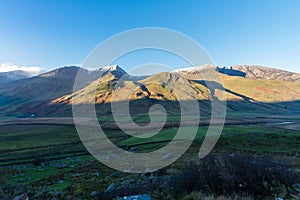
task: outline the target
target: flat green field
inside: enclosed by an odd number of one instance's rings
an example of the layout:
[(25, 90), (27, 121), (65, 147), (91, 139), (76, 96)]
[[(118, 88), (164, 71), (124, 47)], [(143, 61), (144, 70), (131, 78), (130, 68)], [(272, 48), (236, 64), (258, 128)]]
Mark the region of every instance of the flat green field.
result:
[[(138, 179), (141, 175), (121, 173), (116, 176), (111, 176), (115, 171), (105, 166), (94, 159), (87, 151), (82, 144), (73, 125), (29, 125), (2, 125), (0, 129), (0, 150), (1, 154), (0, 163), (0, 184), (2, 188), (14, 188), (7, 191), (5, 195), (0, 197), (2, 199), (11, 199), (19, 193), (20, 188), (28, 190), (31, 195), (40, 195), (45, 191), (54, 193), (71, 194), (74, 199), (93, 199), (89, 194), (94, 191), (101, 192), (113, 182), (118, 183), (124, 178), (133, 180)], [(226, 153), (245, 152), (253, 154), (257, 154), (268, 155), (279, 159), (292, 161), (298, 169), (300, 166), (300, 139), (299, 130), (292, 130), (281, 127), (269, 126), (265, 124), (244, 125), (228, 125), (223, 128), (222, 135), (212, 152), (217, 154)], [(106, 134), (108, 138), (112, 139), (114, 143), (127, 150), (133, 150), (137, 152), (149, 152), (164, 146), (173, 139), (178, 130), (177, 127), (164, 129), (154, 136), (146, 139), (130, 137), (126, 135), (120, 130), (106, 130)], [(168, 170), (176, 169), (185, 165), (189, 159), (195, 159), (207, 130), (208, 126), (199, 126), (196, 138), (188, 151), (177, 161), (168, 167)], [(190, 127), (183, 127), (187, 135), (193, 129)]]

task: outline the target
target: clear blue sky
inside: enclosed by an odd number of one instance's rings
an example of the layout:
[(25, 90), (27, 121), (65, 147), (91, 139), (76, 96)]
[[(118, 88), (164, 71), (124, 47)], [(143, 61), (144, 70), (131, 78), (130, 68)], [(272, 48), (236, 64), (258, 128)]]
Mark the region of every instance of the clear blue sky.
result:
[[(292, 71), (300, 72), (300, 1), (284, 0), (280, 1), (274, 0), (197, 0), (193, 1), (175, 0), (146, 0), (116, 1), (110, 0), (104, 1), (72, 0), (51, 0), (47, 1), (39, 0), (0, 0), (0, 63), (11, 62), (19, 66), (39, 66), (49, 69), (65, 65), (81, 63), (90, 51), (103, 40), (119, 32), (138, 27), (164, 27), (179, 31), (193, 38), (204, 47), (218, 65), (255, 64), (281, 68)], [(157, 57), (151, 59), (151, 53), (147, 56), (136, 56), (140, 59), (122, 59), (120, 65), (126, 69), (144, 62), (160, 62)], [(171, 60), (169, 64), (174, 64)], [(176, 67), (180, 66), (178, 62)]]

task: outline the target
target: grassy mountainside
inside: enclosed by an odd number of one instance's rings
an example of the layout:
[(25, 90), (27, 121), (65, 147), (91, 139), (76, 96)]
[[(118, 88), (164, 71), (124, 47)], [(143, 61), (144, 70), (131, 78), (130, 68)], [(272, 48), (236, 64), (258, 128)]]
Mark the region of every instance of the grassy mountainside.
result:
[[(214, 88), (223, 87), (217, 84), (222, 84), (226, 92), (227, 100), (238, 100), (236, 101), (250, 100), (260, 102), (275, 102), (296, 101), (300, 99), (300, 85), (296, 78), (296, 77), (300, 76), (300, 74), (269, 68), (262, 67), (248, 66), (235, 66), (231, 68), (235, 70), (240, 70), (246, 73), (246, 77), (237, 76), (233, 75), (233, 76), (218, 72), (216, 72), (216, 66), (209, 65), (207, 66), (202, 66), (188, 69), (184, 69), (180, 70), (181, 74), (187, 78), (196, 81), (206, 80), (210, 80), (210, 76), (214, 75), (218, 75), (220, 79)], [(218, 90), (213, 94), (217, 97), (220, 97)]]
[[(254, 100), (254, 101), (265, 102), (273, 102), (294, 101), (300, 99), (300, 82), (285, 81), (271, 80), (256, 80), (249, 78), (245, 78), (234, 76), (236, 77), (225, 75), (221, 75), (224, 82), (224, 87), (229, 90)], [(229, 101), (231, 98), (229, 95), (228, 97)]]
[[(294, 110), (293, 106), (284, 106), (285, 102), (295, 102), (294, 104), (298, 105), (297, 101), (300, 100), (300, 83), (291, 81), (269, 80), (258, 80), (246, 77), (232, 76), (216, 72), (213, 66), (203, 67), (169, 73), (166, 72), (153, 75), (147, 78), (137, 81), (126, 79), (119, 81), (118, 77), (111, 74), (110, 73), (99, 79), (77, 93), (64, 96), (53, 101), (53, 104), (70, 105), (73, 97), (73, 104), (82, 104), (89, 103), (93, 101), (95, 91), (91, 88), (97, 88), (95, 98), (95, 102), (100, 105), (99, 108), (101, 111), (101, 104), (104, 110), (107, 110), (111, 101), (125, 101), (129, 99), (133, 102), (135, 101), (147, 105), (159, 102), (166, 102), (170, 105), (178, 100), (183, 101), (198, 100), (203, 107), (209, 107), (208, 103), (212, 97), (220, 101), (228, 100), (228, 110), (235, 111), (251, 110), (267, 112), (272, 111), (284, 112)], [(217, 74), (223, 83), (212, 82), (209, 77), (213, 75)], [(226, 99), (221, 94), (223, 84), (226, 95)], [(140, 109), (136, 105), (135, 110)], [(112, 93), (116, 94), (112, 98)], [(177, 105), (173, 104), (174, 108)], [(206, 85), (209, 84), (211, 88)]]
[[(7, 88), (0, 89), (0, 110), (5, 114), (15, 115), (16, 114), (25, 115), (29, 113), (35, 113), (39, 116), (58, 116), (71, 115), (71, 105), (89, 104), (95, 102), (100, 113), (111, 113), (110, 102), (122, 102), (131, 99), (133, 109), (136, 113), (140, 110), (146, 111), (153, 104), (158, 103), (178, 109), (178, 100), (183, 101), (199, 101), (201, 107), (203, 112), (208, 112), (210, 105), (209, 103), (211, 98), (221, 102), (227, 100), (228, 106), (228, 110), (234, 112), (238, 111), (253, 110), (265, 112), (283, 112), (287, 111), (292, 112), (298, 111), (299, 107), (300, 93), (300, 82), (294, 81), (271, 80), (250, 78), (250, 77), (231, 76), (217, 71), (215, 66), (206, 66), (179, 70), (169, 73), (166, 72), (157, 74), (142, 79), (136, 79), (130, 76), (122, 69), (117, 65), (103, 68), (91, 73), (87, 71), (83, 71), (86, 75), (86, 79), (82, 80), (82, 89), (72, 93), (74, 80), (79, 68), (72, 67), (68, 68), (63, 68), (35, 77), (29, 79), (25, 81), (21, 80), (13, 83)], [(216, 82), (210, 77), (217, 75), (221, 78)], [(222, 96), (222, 88), (224, 86), (226, 96)], [(124, 105), (120, 103), (120, 108)]]

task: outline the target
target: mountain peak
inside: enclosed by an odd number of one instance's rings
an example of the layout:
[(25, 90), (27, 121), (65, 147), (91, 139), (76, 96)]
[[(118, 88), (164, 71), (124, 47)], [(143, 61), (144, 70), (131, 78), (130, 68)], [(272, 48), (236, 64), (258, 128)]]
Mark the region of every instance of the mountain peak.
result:
[(111, 66), (106, 66), (102, 68), (99, 69), (114, 71), (119, 70), (122, 68), (117, 65), (109, 65)]
[(127, 72), (117, 65), (110, 65), (112, 66), (107, 66), (100, 68), (97, 70), (96, 71), (100, 72), (101, 76), (103, 76), (109, 72), (119, 78), (120, 78), (125, 75), (126, 76), (128, 75)]
[(217, 67), (211, 64), (204, 64), (206, 65), (194, 66), (195, 67), (182, 68), (174, 70), (173, 72), (178, 72), (189, 73), (202, 72), (207, 70), (211, 70), (212, 68), (214, 69)]

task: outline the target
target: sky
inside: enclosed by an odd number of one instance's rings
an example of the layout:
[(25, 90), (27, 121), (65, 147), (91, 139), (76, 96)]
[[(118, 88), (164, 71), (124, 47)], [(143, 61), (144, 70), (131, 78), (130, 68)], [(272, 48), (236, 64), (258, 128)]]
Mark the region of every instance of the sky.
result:
[[(126, 30), (145, 27), (161, 27), (176, 30), (194, 39), (205, 49), (217, 65), (226, 66), (240, 64), (252, 64), (273, 67), (300, 73), (300, 1), (296, 0), (207, 0), (126, 0), (109, 0), (105, 1), (79, 0), (53, 0), (49, 1), (31, 0), (0, 0), (0, 71), (16, 69), (20, 68), (30, 70), (39, 73), (37, 69), (46, 71), (59, 67), (69, 65), (80, 65), (91, 51), (100, 43), (112, 36)], [(163, 63), (174, 68), (187, 67), (187, 63), (169, 54), (149, 51), (130, 55), (126, 58), (120, 58), (117, 63), (126, 70), (145, 63)]]

